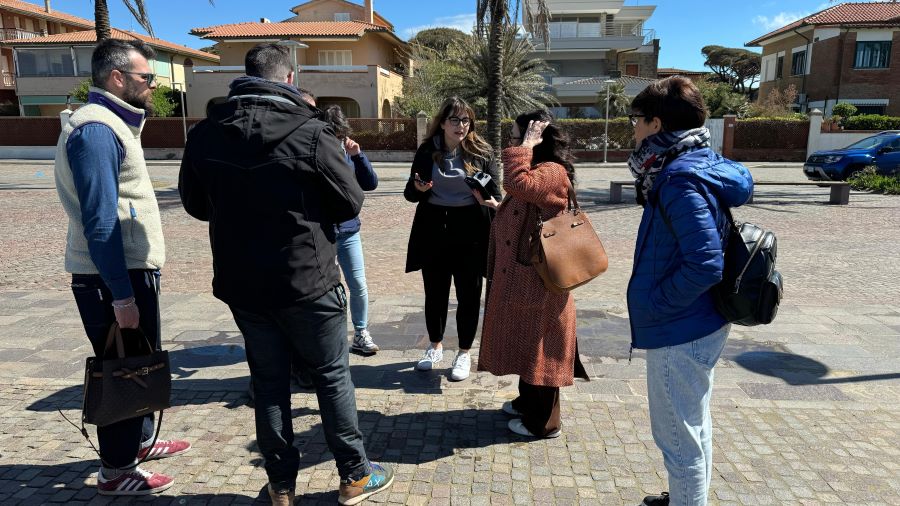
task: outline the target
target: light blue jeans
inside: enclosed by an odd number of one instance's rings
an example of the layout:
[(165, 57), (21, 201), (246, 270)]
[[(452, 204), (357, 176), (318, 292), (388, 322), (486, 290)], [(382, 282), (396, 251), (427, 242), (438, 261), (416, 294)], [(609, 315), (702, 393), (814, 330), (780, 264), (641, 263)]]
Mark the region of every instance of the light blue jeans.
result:
[(368, 295), (363, 252), (360, 233), (338, 233), (336, 241), (338, 261), (349, 289), (349, 303), (352, 322), (356, 330), (366, 329), (368, 321)]
[(697, 340), (679, 345), (647, 350), (647, 383), (652, 434), (658, 448), (662, 451), (668, 475), (671, 506), (706, 506), (712, 471), (712, 426), (709, 407), (713, 384), (714, 367), (722, 352), (731, 326), (726, 325), (717, 331)]

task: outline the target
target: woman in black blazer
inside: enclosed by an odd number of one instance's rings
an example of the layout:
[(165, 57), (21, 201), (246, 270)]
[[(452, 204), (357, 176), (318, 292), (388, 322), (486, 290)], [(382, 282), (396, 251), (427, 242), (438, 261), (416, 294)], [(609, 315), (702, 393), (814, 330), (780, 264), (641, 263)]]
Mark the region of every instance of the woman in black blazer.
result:
[[(451, 278), (455, 286), (458, 303), (456, 319), (459, 341), (459, 352), (454, 360), (450, 377), (454, 382), (468, 378), (471, 365), (469, 350), (473, 344), (478, 323), (483, 278), (486, 268), (491, 218), (502, 197), (498, 184), (499, 178), (491, 147), (474, 131), (475, 115), (471, 107), (460, 98), (451, 97), (442, 104), (440, 112), (433, 120), (425, 140), (416, 153), (404, 194), (408, 201), (418, 203), (409, 240), (406, 272), (421, 270), (424, 284), (426, 325), (431, 345), (416, 366), (417, 370), (432, 370), (443, 358), (442, 342), (447, 319)], [(487, 187), (492, 196), (481, 205), (464, 179), (483, 171), (492, 178)]]

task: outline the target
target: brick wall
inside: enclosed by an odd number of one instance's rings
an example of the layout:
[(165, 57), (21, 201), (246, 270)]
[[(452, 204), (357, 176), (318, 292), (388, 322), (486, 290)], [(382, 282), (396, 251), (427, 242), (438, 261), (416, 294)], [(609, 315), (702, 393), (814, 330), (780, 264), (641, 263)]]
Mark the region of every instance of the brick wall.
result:
[(624, 75), (626, 74), (626, 65), (631, 64), (635, 64), (639, 65), (639, 77), (652, 79), (656, 79), (657, 75), (659, 51), (659, 39), (654, 39), (653, 42), (654, 51), (651, 53), (641, 53), (633, 52), (621, 53), (618, 57), (618, 65), (617, 69)]
[[(784, 52), (784, 60), (782, 66), (782, 78), (761, 83), (759, 90), (759, 100), (763, 101), (769, 94), (774, 89), (784, 90), (792, 84), (796, 87), (798, 93), (802, 92), (804, 83), (803, 76), (791, 76), (792, 49), (806, 44), (806, 40), (797, 35), (766, 45), (763, 52), (764, 56)], [(812, 51), (814, 60), (815, 60), (818, 50), (818, 45), (815, 45)], [(809, 75), (806, 75), (806, 81), (807, 89), (811, 80)], [(773, 75), (778, 75), (776, 71)]]
[[(0, 146), (56, 146), (62, 126), (58, 117), (0, 117)], [(142, 145), (146, 148), (182, 148), (184, 144), (184, 136), (181, 118), (151, 118), (147, 122), (142, 133)], [(189, 128), (200, 119), (189, 118), (187, 122)]]

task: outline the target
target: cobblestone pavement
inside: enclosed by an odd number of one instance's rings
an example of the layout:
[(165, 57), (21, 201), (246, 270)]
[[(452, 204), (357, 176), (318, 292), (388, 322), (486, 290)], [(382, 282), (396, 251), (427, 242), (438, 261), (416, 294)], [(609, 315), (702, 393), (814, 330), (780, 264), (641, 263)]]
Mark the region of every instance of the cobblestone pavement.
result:
[[(564, 435), (557, 440), (531, 441), (509, 434), (499, 405), (516, 395), (515, 378), (476, 374), (460, 384), (448, 381), (446, 367), (423, 375), (411, 369), (425, 341), (420, 277), (402, 272), (412, 208), (400, 195), (406, 172), (400, 165), (379, 165), (382, 185), (368, 196), (362, 218), (371, 300), (371, 330), (384, 351), (373, 357), (350, 356), (361, 421), (370, 457), (395, 466), (398, 477), (390, 492), (371, 498), (377, 504), (638, 504), (643, 495), (666, 489), (665, 471), (649, 432), (643, 353), (628, 362), (628, 324), (624, 296), (640, 209), (630, 204), (608, 205), (608, 180), (628, 177), (624, 167), (579, 167), (579, 194), (611, 256), (609, 273), (577, 291), (580, 349), (593, 380), (563, 390)], [(899, 198), (852, 192), (850, 206), (829, 206), (827, 188), (764, 187), (736, 216), (771, 227), (779, 237), (779, 267), (786, 280), (785, 300), (774, 325), (734, 329), (717, 370), (713, 402), (715, 469), (710, 498), (711, 504), (900, 504), (900, 260)], [(61, 419), (57, 408), (76, 421), (80, 407), (82, 366), (89, 351), (61, 264), (66, 221), (53, 189), (52, 165), (4, 162), (0, 172), (0, 504), (85, 503), (129, 503), (95, 496), (96, 459), (76, 430)], [(151, 166), (163, 214), (168, 260), (163, 273), (163, 322), (165, 347), (172, 353), (174, 407), (165, 414), (164, 435), (189, 437), (195, 448), (185, 456), (145, 464), (148, 469), (176, 475), (178, 484), (160, 496), (130, 500), (166, 504), (243, 504), (257, 501), (266, 481), (254, 439), (253, 414), (246, 404), (247, 373), (241, 337), (224, 305), (209, 295), (210, 259), (205, 226), (184, 215), (174, 186), (178, 168), (170, 163)], [(299, 504), (334, 504), (338, 478), (324, 442), (314, 395), (298, 390), (294, 395), (296, 444), (302, 453)], [(802, 180), (798, 165), (750, 164), (756, 179)], [(451, 323), (446, 344), (455, 349), (455, 330)]]

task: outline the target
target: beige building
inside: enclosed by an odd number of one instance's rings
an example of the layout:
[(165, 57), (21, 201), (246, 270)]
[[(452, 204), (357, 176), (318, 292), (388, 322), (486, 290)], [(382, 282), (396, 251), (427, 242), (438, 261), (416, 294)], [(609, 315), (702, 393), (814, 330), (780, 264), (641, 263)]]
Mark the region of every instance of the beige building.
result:
[[(51, 0), (46, 0), (40, 5), (20, 0), (0, 0), (0, 41), (8, 42), (90, 29), (94, 26), (92, 21), (52, 9)], [(0, 115), (20, 115), (20, 104), (16, 91), (16, 75), (14, 55), (11, 47), (0, 47)]]
[(193, 117), (204, 117), (208, 106), (225, 99), (230, 81), (244, 74), (244, 58), (251, 48), (262, 42), (276, 42), (290, 45), (299, 70), (299, 86), (308, 89), (318, 97), (319, 106), (339, 104), (350, 117), (390, 118), (394, 116), (396, 98), (402, 95), (403, 78), (410, 68), (405, 42), (397, 37), (391, 24), (375, 12), (370, 0), (361, 5), (341, 0), (313, 0), (289, 9), (293, 16), (278, 23), (263, 19), (259, 22), (222, 25), (192, 29), (191, 34), (213, 41), (222, 61), (218, 68), (195, 67), (187, 76), (189, 93), (192, 98), (187, 112)]
[[(91, 56), (96, 45), (96, 35), (93, 29), (3, 42), (3, 46), (12, 48), (16, 65), (16, 88), (22, 116), (55, 116), (66, 107), (68, 95), (83, 81), (91, 78)], [(219, 56), (214, 55), (134, 32), (112, 29), (111, 37), (126, 40), (140, 39), (155, 49), (156, 57), (150, 63), (159, 84), (175, 89), (183, 89), (185, 81), (185, 67), (218, 65)], [(192, 100), (188, 93), (187, 101)]]

